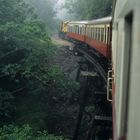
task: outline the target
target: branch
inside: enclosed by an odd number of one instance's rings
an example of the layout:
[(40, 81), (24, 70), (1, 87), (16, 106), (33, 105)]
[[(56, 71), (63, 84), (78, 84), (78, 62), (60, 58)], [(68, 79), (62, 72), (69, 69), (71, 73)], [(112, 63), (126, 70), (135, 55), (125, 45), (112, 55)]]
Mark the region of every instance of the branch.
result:
[(14, 94), (23, 90), (27, 87), (25, 85), (24, 87), (17, 89), (16, 90), (11, 92), (11, 94)]
[(9, 57), (8, 56), (20, 51), (25, 50), (27, 50), (25, 48), (19, 49), (16, 48), (15, 50), (11, 51), (0, 57), (0, 61), (4, 59), (5, 57)]

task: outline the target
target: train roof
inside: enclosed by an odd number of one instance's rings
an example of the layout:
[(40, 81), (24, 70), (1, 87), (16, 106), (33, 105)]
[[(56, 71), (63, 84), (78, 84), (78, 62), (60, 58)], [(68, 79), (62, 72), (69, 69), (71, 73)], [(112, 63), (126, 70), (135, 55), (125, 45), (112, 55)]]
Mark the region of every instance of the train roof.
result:
[(66, 24), (70, 22), (68, 21), (62, 21), (62, 23)]
[(87, 24), (95, 24), (106, 23), (110, 23), (112, 19), (112, 17), (110, 16), (108, 17), (106, 17), (102, 18), (89, 21)]
[(84, 25), (97, 24), (106, 23), (110, 23), (112, 19), (112, 17), (110, 16), (108, 17), (106, 17), (98, 19), (91, 20), (83, 21), (69, 21), (68, 23), (68, 21), (66, 22), (70, 25)]
[(69, 24), (78, 24), (76, 25), (82, 24), (86, 24), (90, 21), (70, 21)]

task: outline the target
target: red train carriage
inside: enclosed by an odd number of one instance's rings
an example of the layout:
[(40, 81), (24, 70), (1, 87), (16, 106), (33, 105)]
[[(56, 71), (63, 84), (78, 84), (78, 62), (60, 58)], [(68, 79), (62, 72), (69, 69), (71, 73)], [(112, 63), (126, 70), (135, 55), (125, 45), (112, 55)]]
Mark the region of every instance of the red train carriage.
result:
[(85, 39), (86, 35), (85, 37), (86, 27), (86, 23), (87, 25), (88, 21), (71, 21), (73, 22), (69, 22), (68, 27), (67, 37), (72, 38), (85, 43)]
[(111, 33), (111, 17), (107, 17), (105, 18), (99, 19), (97, 20), (89, 21), (86, 26), (86, 38), (85, 42), (90, 46), (95, 49), (99, 52), (104, 56), (108, 58), (110, 57), (110, 50), (109, 52), (111, 45), (109, 44), (111, 44), (110, 40), (111, 36), (110, 37)]
[(77, 21), (69, 22), (68, 25), (68, 29), (67, 36), (70, 38), (72, 38), (85, 43), (89, 45), (92, 49), (93, 48), (103, 55), (105, 57), (110, 57), (110, 47), (111, 41), (110, 43), (111, 33), (111, 17), (105, 17), (107, 18), (102, 18), (97, 20), (87, 21)]

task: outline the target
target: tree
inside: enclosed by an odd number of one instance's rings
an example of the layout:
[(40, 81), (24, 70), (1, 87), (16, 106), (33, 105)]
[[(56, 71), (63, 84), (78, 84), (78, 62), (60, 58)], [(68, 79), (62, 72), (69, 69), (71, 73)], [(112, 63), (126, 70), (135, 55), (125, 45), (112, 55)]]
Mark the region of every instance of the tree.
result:
[[(10, 106), (6, 109), (0, 104), (0, 114), (7, 114), (7, 111), (12, 111), (8, 113), (8, 116), (13, 117), (11, 114), (15, 108), (15, 107), (11, 101), (11, 97), (15, 97), (19, 94), (26, 92), (27, 93), (32, 93), (36, 87), (40, 91), (45, 88), (52, 87), (63, 87), (62, 82), (59, 82), (60, 78), (58, 79), (62, 74), (57, 72), (59, 68), (53, 67), (54, 66), (49, 67), (47, 62), (54, 49), (53, 45), (50, 38), (47, 33), (45, 24), (36, 17), (33, 9), (26, 3), (22, 0), (0, 0), (0, 18), (3, 20), (0, 24), (0, 88), (1, 104), (5, 103), (5, 99)], [(4, 118), (0, 118), (0, 121), (4, 120)], [(8, 108), (13, 107), (13, 110)]]
[(54, 8), (55, 4), (57, 1), (58, 0), (38, 0), (40, 1), (36, 0), (29, 0), (28, 2), (33, 5), (33, 6), (35, 9), (38, 16), (46, 25), (47, 29), (49, 32), (53, 30), (55, 30), (56, 26), (56, 24), (57, 20), (55, 18), (56, 12)]
[(111, 15), (112, 7), (112, 0), (104, 0), (106, 1), (98, 0), (86, 0), (88, 1), (82, 0), (69, 0), (71, 1), (66, 1), (65, 4), (65, 8), (67, 8), (71, 14), (71, 12), (75, 13), (75, 19), (84, 20), (89, 20), (103, 17)]
[(20, 140), (18, 139), (23, 140), (64, 140), (64, 138), (59, 136), (55, 136), (47, 133), (47, 131), (40, 132), (36, 132), (36, 134), (33, 133), (32, 129), (29, 125), (25, 125), (20, 127), (13, 125), (7, 125), (9, 126), (4, 126), (1, 128), (0, 129), (0, 140)]
[[(37, 96), (38, 97), (43, 96), (41, 99), (46, 97), (46, 93), (51, 95), (50, 100), (53, 96), (56, 100), (69, 98), (68, 97), (65, 92), (69, 89), (71, 93), (76, 89), (76, 85), (71, 82), (63, 73), (58, 66), (54, 66), (48, 62), (51, 56), (54, 52), (55, 48), (46, 30), (46, 23), (42, 23), (41, 19), (38, 19), (35, 13), (33, 8), (32, 8), (23, 0), (0, 0), (0, 18), (3, 20), (0, 24), (0, 98), (1, 96), (0, 103), (0, 126), (9, 123), (13, 123), (18, 113), (25, 114), (24, 109), (22, 110), (20, 107), (22, 103), (26, 105), (26, 110), (28, 110), (27, 102), (23, 100), (29, 99), (27, 97), (32, 97), (31, 101), (33, 101), (33, 98)], [(40, 129), (39, 124), (36, 128)], [(17, 102), (22, 99), (23, 102)], [(46, 110), (44, 117), (46, 117)], [(35, 116), (36, 118), (36, 114), (32, 114)]]

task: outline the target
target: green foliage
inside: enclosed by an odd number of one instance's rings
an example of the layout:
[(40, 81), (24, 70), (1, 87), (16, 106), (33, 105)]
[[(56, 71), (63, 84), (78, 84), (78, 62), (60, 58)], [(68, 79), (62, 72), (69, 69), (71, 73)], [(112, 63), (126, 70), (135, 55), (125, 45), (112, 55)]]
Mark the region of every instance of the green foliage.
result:
[(65, 140), (63, 137), (59, 136), (55, 136), (51, 134), (47, 134), (49, 133), (46, 131), (42, 131), (44, 132), (38, 132), (38, 136), (36, 140)]
[[(56, 49), (46, 31), (46, 24), (52, 24), (47, 22), (47, 17), (44, 24), (40, 19), (37, 18), (33, 8), (32, 8), (23, 0), (0, 0), (0, 19), (3, 19), (0, 23), (0, 126), (11, 123), (18, 124), (16, 125), (30, 124), (33, 129), (27, 125), (27, 126), (18, 127), (13, 125), (3, 126), (5, 127), (0, 128), (0, 140), (63, 140), (63, 138), (54, 136), (47, 133), (46, 131), (38, 133), (37, 131), (40, 130), (47, 129), (48, 131), (50, 126), (46, 125), (52, 118), (52, 114), (49, 112), (53, 112), (52, 107), (54, 107), (54, 110), (58, 110), (58, 103), (65, 105), (66, 105), (77, 88), (77, 84), (68, 79), (61, 70), (58, 66), (53, 66), (50, 61), (55, 49)], [(55, 120), (58, 120), (62, 113), (58, 111), (54, 112)], [(50, 131), (56, 133), (54, 131)]]
[[(44, 125), (46, 114), (43, 109), (47, 106), (43, 107), (42, 99), (44, 96), (45, 98), (44, 92), (46, 94), (51, 93), (51, 97), (53, 97), (58, 101), (62, 95), (64, 100), (64, 96), (68, 96), (67, 93), (68, 89), (72, 93), (76, 91), (77, 86), (74, 82), (70, 81), (62, 72), (58, 66), (52, 66), (49, 62), (51, 55), (53, 55), (55, 48), (52, 43), (50, 38), (47, 33), (45, 24), (36, 17), (33, 9), (26, 3), (22, 0), (0, 0), (0, 19), (2, 19), (2, 22), (0, 22), (0, 90), (0, 124), (7, 122), (13, 122), (17, 116), (21, 116), (20, 117), (17, 123), (21, 124), (28, 123), (35, 127), (35, 130), (40, 129)], [(30, 129), (27, 127), (19, 128), (15, 127), (13, 128), (8, 126), (3, 129), (10, 129), (10, 134), (4, 133), (2, 128), (1, 133), (8, 139), (13, 138), (14, 140), (18, 139), (24, 139), (28, 140), (27, 136)], [(38, 97), (42, 94), (41, 98)], [(24, 131), (25, 135), (22, 135)], [(51, 139), (57, 139), (56, 137)], [(41, 135), (40, 139), (43, 138)]]
[(1, 24), (11, 21), (18, 23), (23, 22), (21, 21), (25, 20), (26, 16), (27, 15), (25, 15), (27, 11), (25, 10), (28, 10), (24, 7), (26, 7), (26, 3), (25, 5), (24, 1), (20, 0), (9, 0), (11, 1), (7, 0), (1, 0), (0, 3), (0, 19), (2, 19), (0, 24)]
[(75, 82), (67, 77), (61, 70), (59, 66), (58, 65), (54, 65), (48, 69), (48, 81), (46, 78), (45, 82), (46, 80), (49, 85), (49, 89), (50, 87), (51, 91), (54, 91), (55, 88), (55, 92), (57, 92), (58, 95), (55, 96), (60, 96), (58, 93), (61, 93), (61, 96), (64, 96), (67, 97), (69, 95), (66, 95), (68, 91), (72, 93), (70, 94), (72, 94), (77, 91), (79, 87), (77, 82)]
[(70, 13), (74, 13), (75, 15), (75, 19), (83, 20), (94, 19), (107, 16), (111, 15), (112, 7), (111, 9), (112, 4), (112, 0), (103, 0), (105, 1), (99, 0), (85, 0), (87, 1), (83, 0), (68, 0), (70, 1), (66, 1), (65, 5), (65, 9), (66, 8), (68, 9)]
[(20, 128), (13, 125), (8, 125), (10, 126), (3, 126), (3, 128), (0, 128), (0, 140), (31, 140), (31, 128), (27, 125)]
[(4, 126), (1, 128), (0, 129), (0, 140), (64, 140), (64, 138), (48, 134), (47, 131), (40, 132), (36, 132), (35, 136), (32, 131), (32, 129), (29, 125), (25, 125), (21, 127), (19, 127), (12, 125), (7, 125), (9, 126)]
[(1, 89), (0, 90), (0, 114), (1, 122), (5, 122), (7, 119), (11, 117), (12, 113), (13, 112), (14, 112), (15, 107), (13, 102), (14, 100), (14, 98), (11, 94), (11, 93), (4, 91)]
[(44, 24), (45, 22), (47, 26), (46, 27), (47, 31), (52, 32), (50, 31), (55, 30), (56, 26), (56, 24), (57, 20), (55, 18), (56, 12), (54, 8), (54, 6), (56, 2), (56, 0), (38, 0), (40, 1), (36, 0), (27, 0), (29, 3), (33, 5), (33, 7), (35, 7), (36, 12), (39, 18), (44, 21)]
[[(47, 34), (45, 30), (45, 26), (42, 22), (37, 20), (33, 18), (32, 13), (26, 13), (31, 10), (30, 9), (28, 5), (23, 2), (25, 1), (21, 0), (12, 1), (7, 0), (1, 1), (0, 2), (1, 13), (0, 15), (2, 19), (4, 19), (0, 26), (0, 63), (1, 61), (0, 69), (0, 73), (2, 77), (9, 76), (8, 79), (14, 78), (18, 77), (18, 81), (22, 76), (22, 80), (23, 79), (29, 78), (30, 75), (36, 75), (35, 70), (44, 65), (46, 62), (47, 57), (50, 55), (51, 41)], [(17, 16), (16, 11), (19, 15)], [(26, 4), (28, 6), (25, 8)], [(9, 15), (8, 17), (5, 15)]]
[[(63, 84), (61, 78), (63, 75), (59, 70), (59, 68), (51, 66), (52, 67), (48, 66), (48, 59), (52, 54), (54, 50), (54, 46), (51, 42), (51, 40), (46, 31), (46, 27), (44, 23), (36, 18), (33, 9), (26, 3), (22, 0), (0, 0), (0, 19), (3, 19), (0, 23), (0, 89), (1, 87), (0, 95), (1, 99), (0, 101), (2, 105), (0, 105), (0, 114), (2, 114), (0, 117), (0, 123), (2, 119), (3, 120), (2, 116), (10, 116), (14, 109), (11, 102), (12, 97), (16, 94), (22, 93), (26, 88), (26, 93), (32, 93), (36, 90), (36, 91), (40, 92), (44, 89), (49, 87), (58, 89), (56, 87), (63, 89)], [(4, 102), (4, 107), (3, 105)], [(11, 114), (10, 112), (11, 109)]]

